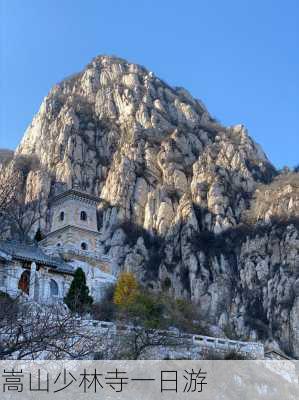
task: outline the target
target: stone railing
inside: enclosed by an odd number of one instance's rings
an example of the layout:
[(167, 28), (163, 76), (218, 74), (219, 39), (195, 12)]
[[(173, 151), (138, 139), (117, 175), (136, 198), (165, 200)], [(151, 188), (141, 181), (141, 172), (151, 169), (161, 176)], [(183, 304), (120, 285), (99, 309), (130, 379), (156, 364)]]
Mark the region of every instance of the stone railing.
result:
[[(205, 352), (209, 352), (223, 356), (227, 355), (231, 353), (235, 353), (240, 355), (247, 359), (264, 359), (264, 346), (262, 343), (254, 342), (247, 342), (227, 339), (225, 338), (218, 338), (200, 335), (195, 335), (183, 333), (177, 333), (173, 331), (166, 331), (170, 336), (180, 338), (180, 342), (190, 348), (191, 346), (194, 350), (194, 353), (204, 354)], [(109, 322), (93, 320), (83, 320), (77, 319), (81, 326), (86, 328), (96, 334), (101, 334), (108, 333), (112, 335), (116, 335), (119, 333), (124, 334), (124, 332), (129, 332), (133, 328), (127, 325), (119, 326), (112, 322)], [(165, 330), (160, 333), (165, 335)]]
[(193, 344), (207, 350), (212, 350), (226, 354), (233, 352), (235, 352), (246, 357), (248, 356), (251, 358), (264, 358), (264, 345), (260, 343), (256, 342), (247, 342), (227, 339), (225, 338), (218, 338), (206, 336), (198, 335), (193, 335)]

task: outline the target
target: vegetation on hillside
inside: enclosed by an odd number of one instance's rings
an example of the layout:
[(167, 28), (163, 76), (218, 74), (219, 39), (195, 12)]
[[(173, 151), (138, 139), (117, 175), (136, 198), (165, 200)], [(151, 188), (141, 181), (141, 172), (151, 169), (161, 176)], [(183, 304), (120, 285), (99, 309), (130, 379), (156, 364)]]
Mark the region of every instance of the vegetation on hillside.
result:
[(196, 306), (192, 303), (186, 300), (180, 299), (175, 299), (166, 293), (160, 293), (149, 290), (138, 284), (134, 274), (128, 272), (120, 274), (115, 287), (108, 288), (106, 293), (100, 302), (93, 305), (93, 316), (97, 319), (110, 321), (114, 320), (119, 321), (137, 326), (138, 325), (152, 329), (166, 329), (170, 327), (175, 327), (180, 330), (191, 333), (198, 333), (203, 331), (200, 321), (200, 316)]
[(134, 303), (139, 292), (137, 280), (133, 274), (129, 272), (124, 272), (120, 274), (115, 290), (113, 298), (114, 304), (126, 310), (130, 305)]
[(250, 223), (255, 223), (260, 220), (264, 220), (270, 209), (273, 216), (286, 219), (298, 214), (299, 210), (299, 170), (296, 166), (293, 171), (287, 170), (277, 175), (270, 184), (264, 185), (259, 184), (252, 199), (250, 208), (244, 219)]

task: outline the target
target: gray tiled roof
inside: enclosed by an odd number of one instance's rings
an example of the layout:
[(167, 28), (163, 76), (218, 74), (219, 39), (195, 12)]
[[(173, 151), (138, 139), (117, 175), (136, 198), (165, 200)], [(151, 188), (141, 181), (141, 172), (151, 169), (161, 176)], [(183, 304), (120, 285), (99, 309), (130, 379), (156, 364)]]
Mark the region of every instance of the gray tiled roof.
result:
[(60, 272), (72, 273), (73, 269), (70, 265), (64, 262), (61, 258), (50, 256), (44, 253), (41, 248), (36, 245), (32, 244), (28, 244), (15, 241), (4, 241), (0, 240), (0, 251), (5, 253), (16, 259), (24, 261), (29, 261), (39, 263), (50, 267)]
[(13, 258), (8, 254), (6, 252), (2, 252), (0, 249), (0, 260), (9, 261)]
[(73, 197), (78, 198), (82, 200), (84, 200), (84, 199), (95, 203), (99, 203), (101, 200), (100, 198), (83, 191), (78, 190), (74, 189), (71, 189), (64, 191), (51, 198), (51, 200), (50, 200), (52, 204), (63, 199), (67, 197)]

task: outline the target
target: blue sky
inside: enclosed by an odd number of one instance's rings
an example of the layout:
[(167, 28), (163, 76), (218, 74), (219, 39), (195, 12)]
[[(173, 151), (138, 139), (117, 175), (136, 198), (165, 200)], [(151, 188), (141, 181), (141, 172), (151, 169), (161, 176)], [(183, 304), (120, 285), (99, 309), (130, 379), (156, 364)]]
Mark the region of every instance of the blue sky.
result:
[(114, 54), (145, 66), (171, 85), (184, 86), (196, 97), (204, 101), (212, 115), (226, 125), (244, 123), (255, 140), (260, 143), (270, 159), (277, 167), (299, 164), (298, 148), (299, 136), (299, 0), (202, 0), (105, 0), (0, 0), (1, 7), (0, 22), (1, 69), (0, 74), (0, 147), (15, 148), (43, 99), (53, 85), (66, 76), (79, 71), (95, 56), (101, 54)]

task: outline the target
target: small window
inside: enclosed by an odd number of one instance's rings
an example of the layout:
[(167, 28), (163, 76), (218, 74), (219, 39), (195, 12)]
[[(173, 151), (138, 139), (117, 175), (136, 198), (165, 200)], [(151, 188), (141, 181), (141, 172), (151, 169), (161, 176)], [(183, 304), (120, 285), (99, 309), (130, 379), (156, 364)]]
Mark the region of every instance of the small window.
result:
[(88, 248), (87, 243), (83, 242), (81, 244), (81, 249), (83, 250), (87, 250)]
[(60, 218), (59, 216), (60, 220), (60, 221), (64, 221), (65, 214), (62, 210), (60, 213)]
[(86, 221), (87, 219), (87, 213), (85, 211), (81, 211), (80, 215), (80, 219), (83, 221)]
[(57, 282), (53, 279), (51, 279), (50, 282), (50, 292), (51, 296), (57, 297), (58, 295), (58, 286)]

